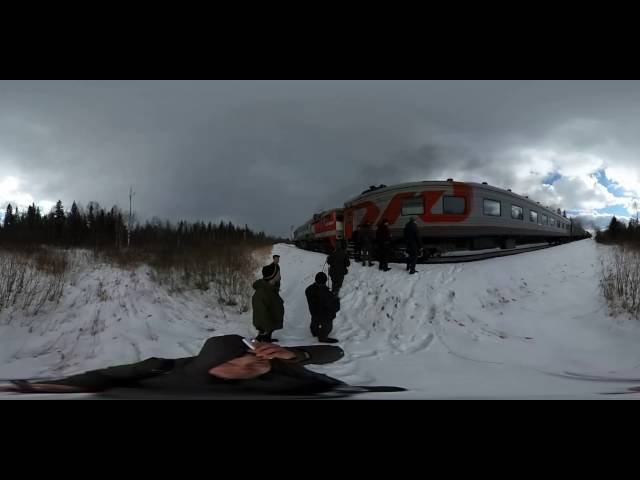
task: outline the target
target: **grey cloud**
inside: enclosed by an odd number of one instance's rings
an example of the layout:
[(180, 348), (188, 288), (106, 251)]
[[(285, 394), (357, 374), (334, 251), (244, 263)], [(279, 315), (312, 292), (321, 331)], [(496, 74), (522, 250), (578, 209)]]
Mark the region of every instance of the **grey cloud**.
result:
[[(335, 206), (373, 184), (453, 177), (460, 180), (485, 181), (501, 187), (543, 192), (539, 185), (545, 172), (522, 176), (526, 163), (510, 155), (525, 147), (602, 155), (608, 163), (630, 165), (640, 144), (636, 135), (640, 110), (640, 84), (633, 82), (414, 82), (323, 82), (197, 82), (4, 82), (0, 82), (0, 166), (4, 175), (13, 174), (24, 181), (22, 188), (38, 201), (62, 199), (68, 207), (71, 201), (126, 205), (130, 183), (136, 189), (135, 205), (139, 218), (228, 219), (279, 234), (288, 234), (290, 225), (302, 223), (316, 210)], [(590, 193), (575, 195), (567, 209), (577, 208)]]

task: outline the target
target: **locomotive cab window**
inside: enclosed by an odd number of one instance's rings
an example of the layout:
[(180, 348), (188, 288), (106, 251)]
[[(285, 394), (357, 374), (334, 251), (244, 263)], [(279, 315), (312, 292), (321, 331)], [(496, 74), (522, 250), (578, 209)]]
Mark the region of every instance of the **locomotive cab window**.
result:
[(465, 197), (445, 196), (443, 199), (443, 214), (456, 214), (460, 215), (465, 213), (466, 201)]
[(497, 216), (497, 217), (501, 216), (501, 203), (498, 201), (487, 199), (483, 199), (483, 214), (490, 216)]
[(538, 222), (538, 214), (536, 211), (530, 210), (530, 221), (536, 223)]
[(424, 202), (423, 197), (415, 197), (413, 198), (407, 198), (402, 201), (402, 210), (401, 214), (404, 216), (413, 215), (424, 215)]
[(523, 208), (519, 206), (515, 205), (511, 205), (511, 216), (513, 219), (522, 220), (524, 219), (523, 210)]
[(542, 223), (543, 225), (547, 225), (548, 223), (548, 219), (547, 215), (542, 214)]
[(555, 220), (554, 218), (550, 218), (549, 221), (550, 226), (555, 227)]

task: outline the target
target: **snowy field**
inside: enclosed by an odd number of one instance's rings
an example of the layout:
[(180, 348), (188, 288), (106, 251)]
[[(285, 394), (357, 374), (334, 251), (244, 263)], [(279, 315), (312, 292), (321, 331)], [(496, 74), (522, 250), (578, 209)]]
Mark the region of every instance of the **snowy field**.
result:
[[(355, 385), (393, 385), (408, 388), (404, 393), (370, 394), (356, 398), (425, 399), (543, 398), (640, 399), (640, 394), (631, 390), (640, 386), (640, 321), (610, 316), (598, 289), (599, 256), (606, 248), (588, 240), (533, 252), (465, 264), (418, 266), (419, 274), (409, 276), (403, 265), (391, 264), (391, 272), (382, 272), (375, 267), (352, 266), (340, 294), (343, 302), (331, 336), (338, 338), (347, 355), (338, 363), (314, 369)], [(212, 292), (170, 293), (151, 279), (153, 273), (145, 266), (132, 271), (84, 266), (73, 272), (60, 304), (30, 318), (17, 311), (0, 311), (0, 379), (60, 376), (111, 365), (137, 361), (150, 356), (181, 357), (195, 354), (208, 336), (230, 333), (252, 335), (251, 314), (218, 303)], [(314, 344), (308, 328), (310, 319), (303, 291), (324, 266), (326, 256), (281, 244), (272, 249), (281, 256), (282, 294), (285, 301), (285, 329), (275, 333), (283, 345)], [(4, 394), (2, 398), (25, 398), (21, 395)]]

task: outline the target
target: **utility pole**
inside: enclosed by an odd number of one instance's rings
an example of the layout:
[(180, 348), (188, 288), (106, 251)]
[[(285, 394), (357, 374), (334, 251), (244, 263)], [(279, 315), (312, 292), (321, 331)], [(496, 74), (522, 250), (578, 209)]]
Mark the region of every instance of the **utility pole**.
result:
[(132, 198), (135, 194), (132, 189), (132, 186), (130, 186), (130, 190), (129, 197), (130, 201), (129, 220), (128, 224), (127, 241), (127, 248), (131, 247), (130, 246), (130, 240), (132, 225)]

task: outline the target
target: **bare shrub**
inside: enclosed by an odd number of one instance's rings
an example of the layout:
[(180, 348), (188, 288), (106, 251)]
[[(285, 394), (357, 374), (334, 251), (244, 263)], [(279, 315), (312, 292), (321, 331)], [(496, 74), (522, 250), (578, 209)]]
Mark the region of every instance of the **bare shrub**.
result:
[(633, 248), (623, 245), (610, 247), (609, 251), (601, 257), (600, 289), (610, 308), (614, 311), (623, 310), (633, 315), (636, 319), (640, 317), (640, 252), (637, 248)]
[(69, 264), (66, 252), (43, 248), (22, 249), (0, 250), (0, 311), (9, 308), (16, 308), (35, 315), (40, 312), (47, 302), (59, 302), (64, 290)]
[(195, 289), (205, 292), (211, 292), (221, 305), (237, 307), (239, 311), (243, 312), (247, 311), (252, 292), (251, 285), (253, 274), (257, 265), (253, 255), (253, 248), (248, 245), (239, 245), (219, 244), (204, 248), (193, 248), (181, 251), (173, 250), (159, 251), (148, 258), (149, 265), (154, 268), (157, 281), (166, 285), (172, 291), (181, 291), (187, 289)]

